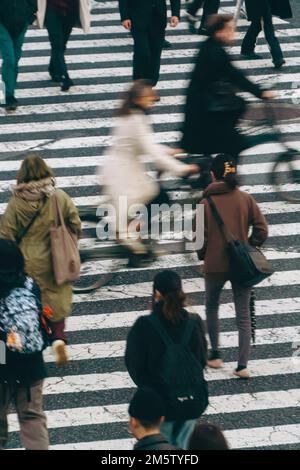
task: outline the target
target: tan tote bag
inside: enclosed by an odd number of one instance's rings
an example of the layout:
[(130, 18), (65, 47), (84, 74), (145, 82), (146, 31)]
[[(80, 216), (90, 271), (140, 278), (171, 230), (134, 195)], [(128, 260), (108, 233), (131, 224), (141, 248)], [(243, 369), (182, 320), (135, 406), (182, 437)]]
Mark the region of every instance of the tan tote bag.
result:
[(80, 256), (78, 246), (78, 241), (76, 235), (70, 232), (70, 230), (66, 227), (60, 206), (56, 195), (53, 196), (54, 221), (54, 225), (50, 230), (51, 249), (52, 257), (52, 263), (55, 279), (58, 286), (68, 282), (72, 282), (76, 280), (80, 277)]

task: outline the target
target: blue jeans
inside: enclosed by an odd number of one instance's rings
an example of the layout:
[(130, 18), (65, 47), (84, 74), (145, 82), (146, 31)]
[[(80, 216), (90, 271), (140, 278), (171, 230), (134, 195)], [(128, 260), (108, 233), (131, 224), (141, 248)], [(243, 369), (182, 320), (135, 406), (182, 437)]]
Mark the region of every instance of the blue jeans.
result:
[(27, 32), (28, 26), (26, 26), (22, 32), (18, 35), (16, 37), (12, 37), (9, 32), (0, 21), (0, 52), (3, 60), (2, 67), (2, 79), (5, 85), (6, 98), (14, 96), (17, 80), (18, 70), (18, 64), (21, 57), (23, 44), (26, 32)]
[(161, 433), (165, 436), (169, 443), (173, 445), (179, 449), (187, 450), (190, 437), (194, 429), (198, 419), (194, 419), (181, 422), (174, 421), (170, 422), (165, 422), (161, 425), (160, 429)]

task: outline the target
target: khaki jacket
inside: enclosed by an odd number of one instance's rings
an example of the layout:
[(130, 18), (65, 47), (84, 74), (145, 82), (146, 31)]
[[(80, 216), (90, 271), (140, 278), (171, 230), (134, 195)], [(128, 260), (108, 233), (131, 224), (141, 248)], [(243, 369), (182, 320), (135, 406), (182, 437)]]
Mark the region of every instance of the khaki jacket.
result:
[[(55, 281), (52, 264), (50, 241), (50, 228), (54, 223), (54, 212), (51, 198), (49, 198), (42, 209), (41, 213), (37, 218), (20, 244), (20, 247), (25, 259), (25, 268), (28, 275), (36, 280), (41, 290), (43, 306), (50, 306), (54, 313), (54, 321), (59, 321), (71, 314), (72, 306), (72, 285), (68, 283), (58, 286)], [(36, 211), (43, 203), (42, 201), (30, 202), (13, 196), (10, 200), (4, 215), (0, 223), (0, 237), (8, 239), (15, 240), (17, 236), (23, 228), (27, 226), (30, 220)], [(57, 189), (56, 192), (63, 216), (66, 224), (72, 232), (79, 236), (81, 228), (81, 224), (77, 210), (71, 199), (64, 191)]]

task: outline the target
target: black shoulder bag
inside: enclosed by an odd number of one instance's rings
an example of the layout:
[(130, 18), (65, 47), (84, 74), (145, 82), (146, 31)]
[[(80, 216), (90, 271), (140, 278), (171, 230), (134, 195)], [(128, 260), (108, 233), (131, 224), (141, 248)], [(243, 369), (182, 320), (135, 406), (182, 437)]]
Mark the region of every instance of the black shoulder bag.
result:
[(249, 244), (245, 244), (234, 238), (232, 234), (227, 230), (223, 220), (220, 215), (212, 198), (208, 195), (207, 200), (210, 206), (213, 215), (224, 237), (227, 244), (227, 250), (230, 262), (230, 272), (231, 278), (237, 281), (242, 285), (246, 287), (251, 287), (261, 282), (274, 273), (272, 266), (261, 251), (257, 248)]

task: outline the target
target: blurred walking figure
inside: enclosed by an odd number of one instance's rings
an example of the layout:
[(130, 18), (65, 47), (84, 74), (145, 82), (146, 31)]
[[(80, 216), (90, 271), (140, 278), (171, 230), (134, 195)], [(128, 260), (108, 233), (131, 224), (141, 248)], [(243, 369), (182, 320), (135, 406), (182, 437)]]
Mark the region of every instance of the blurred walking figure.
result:
[[(173, 157), (177, 150), (156, 143), (152, 130), (150, 120), (146, 113), (153, 107), (156, 100), (156, 94), (152, 87), (152, 82), (145, 80), (136, 80), (126, 94), (118, 114), (112, 137), (112, 144), (107, 152), (105, 161), (103, 166), (98, 169), (103, 180), (104, 194), (109, 195), (117, 213), (117, 218), (119, 219), (119, 209), (120, 198), (126, 196), (128, 209), (135, 204), (143, 204), (147, 206), (148, 212), (148, 229), (151, 222), (151, 204), (170, 204), (167, 192), (152, 178), (147, 173), (147, 167), (144, 162), (145, 156), (153, 162), (155, 169), (170, 172), (175, 175), (180, 176), (198, 172), (199, 168), (195, 165), (188, 165), (184, 164)], [(117, 223), (118, 241), (132, 253), (142, 257), (147, 254), (147, 247), (138, 240), (129, 237), (126, 226), (124, 231), (120, 229)], [(129, 218), (125, 213), (125, 219)]]
[(74, 27), (81, 27), (86, 34), (89, 31), (91, 22), (90, 5), (90, 0), (38, 0), (38, 24), (40, 28), (46, 27), (47, 29), (51, 46), (51, 57), (48, 70), (52, 81), (60, 83), (62, 91), (68, 91), (74, 84), (69, 75), (65, 59), (65, 54), (69, 38)]
[(5, 88), (5, 106), (8, 111), (14, 111), (17, 107), (18, 103), (15, 97), (15, 91), (17, 83), (18, 69), (18, 64), (21, 57), (24, 39), (28, 28), (35, 20), (37, 8), (37, 0), (20, 0), (16, 1), (8, 0), (0, 0), (0, 50), (3, 61), (2, 66), (2, 78)]
[(229, 450), (228, 444), (220, 428), (214, 424), (198, 422), (191, 436), (189, 441), (188, 450), (208, 450), (212, 451), (217, 450)]
[(220, 6), (220, 0), (194, 0), (188, 5), (187, 12), (187, 20), (190, 26), (191, 32), (196, 32), (195, 26), (198, 20), (197, 15), (198, 11), (203, 7), (203, 12), (199, 29), (198, 30), (198, 34), (207, 35), (206, 22), (209, 16), (213, 14), (217, 14)]
[(228, 153), (237, 158), (240, 153), (247, 148), (247, 139), (240, 134), (236, 128), (237, 123), (246, 108), (246, 102), (236, 94), (237, 90), (246, 91), (260, 98), (274, 98), (274, 93), (270, 91), (263, 91), (259, 86), (247, 79), (243, 72), (232, 64), (231, 58), (225, 48), (234, 42), (234, 25), (233, 18), (229, 15), (211, 15), (207, 23), (207, 30), (210, 37), (202, 44), (196, 61), (196, 65), (188, 88), (181, 146), (190, 154), (213, 154), (223, 152)]
[(154, 390), (145, 387), (137, 390), (130, 402), (129, 409), (129, 430), (138, 441), (134, 446), (134, 450), (175, 450), (176, 448), (170, 444), (164, 436), (160, 432), (160, 427), (164, 421), (165, 417), (165, 408), (162, 399)]
[(81, 228), (81, 224), (77, 210), (69, 196), (63, 191), (55, 187), (55, 181), (53, 172), (41, 157), (32, 154), (23, 161), (17, 176), (17, 184), (13, 189), (13, 195), (9, 202), (0, 224), (0, 236), (6, 238), (17, 241), (24, 256), (26, 272), (38, 283), (41, 291), (43, 306), (50, 307), (53, 311), (53, 318), (51, 322), (52, 335), (51, 339), (56, 358), (58, 364), (65, 363), (68, 359), (66, 347), (65, 318), (71, 314), (72, 306), (72, 283), (66, 283), (59, 286), (57, 285), (52, 267), (52, 261), (50, 239), (50, 230), (55, 224), (54, 202), (52, 197), (56, 196), (66, 225), (71, 232), (79, 236)]
[(279, 42), (276, 36), (272, 19), (272, 15), (278, 16), (283, 19), (290, 18), (292, 17), (292, 12), (289, 0), (245, 0), (248, 19), (251, 23), (249, 28), (242, 43), (241, 50), (241, 54), (250, 59), (259, 59), (261, 57), (255, 53), (255, 48), (258, 36), (261, 31), (264, 30), (264, 34), (269, 46), (273, 62), (275, 68), (280, 68), (285, 62)]
[(155, 276), (153, 287), (153, 309), (150, 315), (139, 317), (128, 334), (125, 360), (128, 371), (132, 379), (138, 387), (149, 387), (157, 392), (162, 399), (165, 407), (165, 420), (161, 425), (161, 432), (173, 446), (186, 450), (189, 437), (195, 427), (196, 421), (205, 410), (208, 404), (208, 394), (207, 385), (204, 379), (203, 371), (206, 365), (206, 358), (207, 346), (202, 321), (198, 314), (190, 314), (184, 308), (186, 296), (183, 291), (180, 277), (175, 271), (165, 270)]
[[(220, 329), (218, 315), (220, 295), (226, 281), (230, 281), (232, 287), (235, 307), (239, 349), (238, 358), (238, 364), (234, 374), (242, 378), (250, 377), (247, 365), (250, 353), (251, 331), (250, 304), (251, 288), (244, 287), (237, 281), (231, 279), (229, 259), (226, 248), (227, 244), (214, 216), (209, 203), (206, 197), (210, 196), (223, 220), (227, 231), (232, 234), (236, 240), (255, 246), (261, 246), (268, 237), (268, 227), (266, 221), (253, 197), (247, 193), (239, 190), (236, 174), (236, 165), (231, 156), (222, 153), (213, 159), (211, 174), (213, 182), (207, 187), (203, 194), (204, 198), (201, 202), (205, 207), (205, 218), (204, 243), (203, 247), (198, 253), (199, 260), (204, 260), (205, 290), (205, 298), (207, 325), (211, 346), (208, 365), (213, 368), (219, 368), (223, 364), (219, 347), (219, 333)], [(252, 231), (250, 237), (248, 236), (250, 228)]]
[[(164, 44), (167, 21), (167, 0), (119, 0), (119, 5), (122, 25), (127, 29), (131, 31), (134, 43), (133, 62), (133, 80), (142, 79), (150, 79), (154, 87), (157, 83), (159, 78), (161, 55)], [(170, 0), (172, 15), (170, 21), (171, 28), (178, 26), (180, 15), (180, 0)]]
[(47, 375), (42, 352), (44, 348), (44, 342), (40, 322), (41, 308), (39, 288), (32, 279), (25, 274), (24, 267), (24, 258), (18, 246), (10, 240), (0, 239), (0, 346), (5, 343), (5, 355), (4, 360), (0, 360), (0, 450), (4, 448), (8, 439), (8, 423), (7, 419), (11, 403), (15, 405), (19, 422), (21, 443), (28, 450), (47, 450), (49, 443), (46, 418), (43, 408), (43, 399), (42, 395), (43, 381)]

